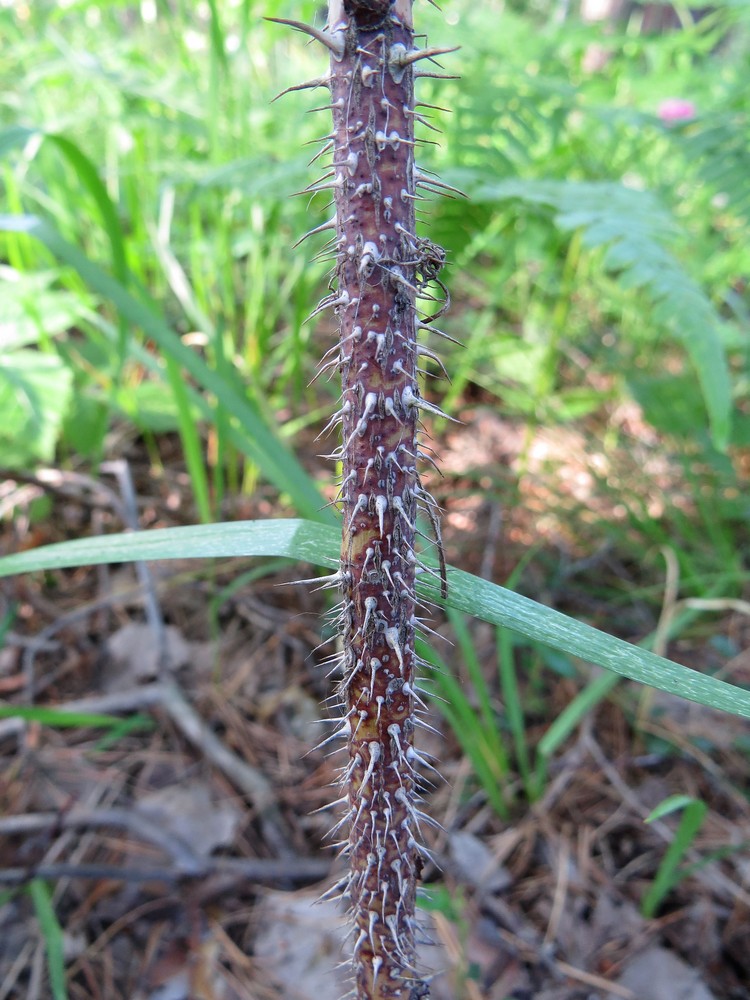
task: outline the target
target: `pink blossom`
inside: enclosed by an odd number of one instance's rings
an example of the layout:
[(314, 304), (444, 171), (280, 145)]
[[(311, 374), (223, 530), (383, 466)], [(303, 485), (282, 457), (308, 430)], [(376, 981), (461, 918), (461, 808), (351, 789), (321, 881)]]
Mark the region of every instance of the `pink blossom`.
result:
[(692, 101), (680, 98), (668, 98), (660, 103), (657, 110), (657, 114), (663, 123), (668, 124), (690, 120), (696, 116), (696, 106)]

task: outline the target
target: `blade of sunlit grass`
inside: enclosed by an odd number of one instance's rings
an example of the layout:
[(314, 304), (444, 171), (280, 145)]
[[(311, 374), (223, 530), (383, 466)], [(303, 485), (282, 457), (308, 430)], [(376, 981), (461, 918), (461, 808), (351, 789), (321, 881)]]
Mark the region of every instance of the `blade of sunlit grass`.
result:
[(64, 935), (53, 906), (51, 892), (46, 883), (38, 879), (33, 879), (29, 884), (28, 889), (45, 943), (50, 984), (54, 1000), (68, 1000), (65, 972), (64, 949)]
[(502, 775), (507, 775), (509, 769), (507, 755), (499, 730), (497, 717), (492, 707), (492, 698), (477, 655), (473, 638), (463, 616), (448, 608), (448, 618), (452, 626), (477, 699), (479, 712), (482, 723), (482, 730), (489, 745), (493, 758), (497, 761)]
[[(87, 713), (73, 713), (46, 707), (0, 704), (0, 719), (13, 718), (20, 718), (30, 722), (35, 722), (55, 728), (92, 728), (121, 729), (123, 725), (123, 720), (107, 715)], [(137, 728), (149, 728), (152, 722), (147, 716), (134, 716), (127, 720), (127, 731)]]
[(683, 810), (679, 824), (661, 862), (655, 878), (642, 898), (641, 911), (646, 920), (654, 917), (663, 900), (680, 879), (679, 864), (685, 854), (690, 848), (702, 825), (708, 811), (708, 806), (701, 800), (683, 795), (675, 795), (664, 801), (645, 819), (648, 824), (679, 809)]
[(517, 679), (512, 636), (508, 629), (498, 628), (496, 632), (497, 655), (498, 669), (506, 716), (512, 737), (518, 766), (528, 799), (533, 802), (540, 790), (532, 779), (532, 774), (523, 709)]
[(416, 648), (419, 656), (432, 666), (430, 680), (437, 698), (434, 702), (435, 708), (446, 719), (463, 751), (471, 762), (472, 768), (485, 793), (490, 804), (501, 818), (508, 818), (508, 809), (503, 793), (503, 788), (508, 772), (506, 755), (502, 746), (497, 750), (497, 730), (493, 723), (490, 739), (486, 727), (469, 701), (466, 691), (459, 682), (450, 666), (425, 642), (417, 641)]
[(191, 485), (199, 516), (203, 523), (209, 523), (213, 518), (211, 506), (209, 483), (203, 456), (203, 447), (190, 405), (189, 395), (179, 368), (170, 355), (165, 357), (168, 382), (176, 405), (180, 436)]
[[(454, 608), (600, 666), (635, 681), (738, 716), (750, 718), (750, 692), (664, 658), (601, 631), (490, 582), (450, 567), (448, 573), (448, 605)], [(333, 569), (339, 563), (339, 533), (336, 526), (296, 519), (252, 521), (175, 528), (80, 539), (28, 551), (0, 559), (0, 577), (36, 570), (144, 560), (225, 557), (229, 556), (284, 557)], [(426, 597), (437, 600), (436, 590), (428, 578), (419, 588)]]

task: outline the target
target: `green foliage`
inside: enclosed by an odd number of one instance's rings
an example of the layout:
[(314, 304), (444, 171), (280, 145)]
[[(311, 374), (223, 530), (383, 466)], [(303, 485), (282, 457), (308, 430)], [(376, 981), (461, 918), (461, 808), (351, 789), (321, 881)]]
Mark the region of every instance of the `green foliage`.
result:
[[(283, 407), (285, 420), (298, 421), (336, 394), (322, 381), (306, 387), (318, 355), (315, 324), (302, 324), (324, 285), (326, 263), (289, 247), (309, 226), (309, 205), (286, 196), (309, 180), (299, 145), (319, 132), (306, 94), (292, 94), (272, 105), (273, 93), (317, 74), (319, 65), (302, 40), (262, 21), (261, 15), (289, 15), (288, 3), (213, 2), (200, 12), (183, 3), (128, 12), (115, 6), (32, 4), (24, 21), (9, 7), (0, 11), (0, 30), (8, 40), (0, 67), (0, 188), (9, 215), (39, 217), (59, 248), (33, 240), (17, 218), (0, 237), (0, 254), (23, 283), (46, 280), (48, 292), (68, 296), (69, 320), (6, 364), (4, 391), (15, 409), (13, 462), (51, 461), (55, 449), (97, 460), (108, 426), (126, 419), (148, 434), (178, 431), (195, 493), (196, 515), (206, 521), (245, 462), (289, 496), (299, 512), (313, 517), (314, 488), (299, 468), (278, 469), (283, 443), (255, 448), (256, 429), (273, 427)], [(571, 16), (559, 24), (549, 5), (476, 7), (459, 0), (447, 15), (449, 30), (470, 58), (459, 57), (460, 82), (422, 80), (422, 97), (455, 112), (429, 111), (447, 134), (444, 148), (425, 149), (421, 156), (472, 195), (468, 205), (439, 201), (431, 210), (438, 240), (449, 248), (454, 308), (448, 329), (467, 341), (467, 350), (448, 357), (453, 384), (444, 391), (448, 411), (472, 383), (496, 398), (498, 408), (548, 423), (598, 417), (632, 394), (689, 465), (697, 456), (716, 467), (723, 447), (750, 441), (748, 315), (741, 288), (750, 263), (747, 239), (749, 118), (745, 99), (749, 57), (747, 5), (726, 3), (678, 32), (641, 37), (631, 24), (607, 35)], [(155, 340), (138, 313), (105, 290), (99, 277), (58, 249), (69, 245), (171, 331), (173, 337)], [(660, 99), (679, 95), (694, 101), (694, 120), (668, 125), (656, 115)], [(725, 551), (739, 551), (735, 524), (747, 511), (728, 509), (711, 533)], [(180, 376), (187, 352), (212, 374), (195, 381), (201, 401)], [(731, 492), (737, 475), (725, 466), (711, 475), (716, 494)], [(658, 407), (678, 379), (681, 399), (702, 397), (703, 405)], [(428, 8), (420, 13), (427, 30), (444, 34), (444, 15)], [(255, 416), (246, 424), (230, 403), (246, 394)], [(43, 393), (53, 365), (59, 376), (49, 399)], [(315, 18), (315, 5), (295, 6), (294, 16)], [(209, 428), (217, 443), (204, 458)], [(488, 11), (498, 30), (487, 31)]]
[(151, 723), (147, 716), (135, 715), (125, 720), (112, 716), (82, 712), (66, 711), (39, 706), (0, 705), (0, 719), (9, 718), (18, 718), (48, 726), (64, 728), (103, 728), (113, 730), (117, 738), (131, 731), (150, 728)]
[(451, 613), (452, 624), (459, 629), (459, 646), (472, 684), (468, 688), (461, 680), (461, 673), (454, 655), (449, 656), (449, 662), (426, 642), (417, 643), (417, 652), (431, 667), (428, 676), (434, 698), (434, 706), (445, 719), (472, 765), (473, 770), (487, 797), (489, 803), (502, 818), (509, 819), (507, 787), (510, 768), (501, 730), (490, 692), (481, 670), (473, 644), (461, 617)]
[[(257, 458), (267, 477), (292, 498), (297, 509), (320, 519), (330, 519), (330, 514), (320, 514), (320, 494), (293, 454), (280, 443), (253, 399), (246, 399), (235, 385), (183, 343), (149, 304), (134, 297), (117, 281), (60, 237), (58, 233), (46, 223), (33, 217), (0, 217), (0, 231), (23, 233), (35, 236), (64, 261), (74, 267), (92, 288), (115, 304), (123, 317), (140, 326), (165, 352), (171, 365), (178, 365), (195, 379), (198, 386), (214, 396), (213, 406), (202, 396), (179, 380), (179, 408), (186, 422), (193, 420), (186, 402), (189, 398), (202, 414), (210, 415), (212, 409), (220, 407), (232, 422), (228, 426), (228, 436), (240, 451)], [(139, 358), (154, 371), (160, 371), (159, 366), (143, 352)], [(177, 380), (177, 372), (173, 371), (172, 378)], [(190, 434), (186, 430), (183, 440)]]
[(3, 314), (0, 320), (0, 410), (3, 414), (0, 438), (3, 465), (22, 468), (37, 462), (48, 462), (53, 459), (58, 437), (71, 403), (73, 382), (72, 371), (55, 348), (55, 338), (76, 323), (84, 309), (80, 299), (67, 292), (50, 288), (55, 276), (50, 274), (24, 275), (6, 267), (0, 274), (0, 299), (3, 303)]
[[(179, 430), (200, 516), (207, 520), (223, 493), (225, 476), (244, 458), (299, 504), (298, 489), (308, 493), (307, 513), (321, 505), (309, 477), (297, 467), (292, 485), (278, 482), (278, 464), (292, 458), (276, 437), (267, 454), (248, 455), (273, 425), (279, 405), (302, 407), (311, 361), (303, 319), (314, 303), (323, 268), (289, 256), (289, 245), (304, 228), (305, 206), (286, 197), (306, 177), (298, 126), (273, 108), (269, 54), (276, 75), (292, 77), (311, 56), (291, 64), (272, 44), (252, 5), (210, 4), (206, 21), (185, 4), (173, 12), (159, 6), (155, 20), (129, 13), (111, 6), (90, 11), (85, 3), (69, 11), (35, 3), (25, 20), (6, 7), (0, 14), (0, 31), (8, 42), (0, 69), (0, 190), (5, 212), (41, 214), (48, 229), (100, 268), (138, 303), (147, 299), (162, 326), (174, 331), (173, 343), (190, 332), (198, 346), (185, 348), (214, 374), (214, 397), (197, 411), (178, 372), (185, 356), (161, 343), (164, 364), (154, 356), (147, 332), (120, 302), (92, 301), (90, 277), (65, 266), (54, 274), (55, 291), (69, 293), (79, 306), (57, 343), (58, 391), (68, 394), (31, 411), (32, 428), (17, 436), (16, 465), (52, 460), (55, 447), (96, 458), (109, 425), (126, 417), (144, 431)], [(0, 238), (0, 255), (23, 277), (49, 272), (50, 257), (15, 221)], [(21, 355), (3, 369), (19, 409), (53, 363)], [(201, 456), (205, 426), (215, 427), (219, 467), (206, 468)], [(256, 410), (256, 420), (241, 421), (223, 404), (240, 392)]]
[(666, 799), (650, 813), (646, 819), (646, 823), (651, 823), (677, 811), (683, 811), (678, 826), (660, 864), (656, 876), (641, 900), (641, 911), (644, 917), (649, 918), (654, 917), (668, 893), (679, 883), (683, 875), (679, 868), (680, 862), (693, 843), (702, 825), (708, 810), (707, 804), (700, 800), (684, 795), (674, 795)]
[(54, 1000), (67, 1000), (68, 996), (65, 973), (64, 944), (64, 935), (54, 909), (51, 890), (46, 883), (38, 879), (32, 879), (27, 889), (32, 900), (43, 938), (44, 938), (51, 994)]
[(643, 288), (651, 299), (655, 338), (660, 329), (667, 329), (685, 346), (700, 384), (717, 446), (725, 449), (729, 439), (731, 410), (731, 388), (728, 363), (723, 344), (721, 317), (702, 290), (664, 245), (664, 240), (675, 230), (674, 220), (651, 194), (608, 182), (528, 182), (511, 180), (492, 184), (475, 177), (469, 188), (472, 199), (479, 202), (499, 202), (517, 198), (526, 208), (539, 206), (552, 211), (554, 224), (562, 231), (582, 231), (582, 246), (591, 249), (605, 248), (602, 264), (605, 270), (615, 273), (623, 288)]

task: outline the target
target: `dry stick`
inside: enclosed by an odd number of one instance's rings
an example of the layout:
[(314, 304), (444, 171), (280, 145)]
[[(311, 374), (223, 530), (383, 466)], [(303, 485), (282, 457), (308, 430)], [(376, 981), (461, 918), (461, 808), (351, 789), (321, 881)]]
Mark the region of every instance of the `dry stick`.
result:
[(91, 830), (102, 827), (128, 830), (130, 834), (159, 848), (170, 860), (169, 864), (145, 869), (116, 865), (46, 861), (24, 867), (0, 869), (0, 884), (17, 884), (36, 878), (59, 878), (63, 877), (119, 879), (125, 881), (159, 881), (174, 882), (186, 879), (201, 879), (209, 875), (230, 875), (235, 878), (261, 882), (288, 881), (315, 881), (326, 875), (330, 869), (328, 862), (317, 858), (289, 857), (275, 859), (233, 858), (209, 858), (195, 853), (190, 844), (171, 833), (166, 832), (156, 823), (135, 809), (111, 808), (84, 809), (61, 812), (42, 812), (0, 818), (0, 837), (52, 830)]
[(96, 808), (92, 809), (75, 809), (66, 813), (56, 812), (33, 813), (0, 818), (0, 836), (10, 836), (52, 829), (89, 829), (97, 827), (117, 828), (126, 830), (135, 836), (147, 841), (160, 848), (173, 862), (179, 872), (190, 875), (205, 871), (204, 859), (195, 853), (190, 845), (179, 837), (162, 829), (157, 823), (133, 809), (113, 808)]
[[(139, 560), (135, 562), (135, 570), (139, 582), (144, 589), (145, 609), (147, 622), (152, 631), (158, 652), (157, 660), (160, 680), (165, 680), (169, 673), (169, 653), (164, 623), (152, 574), (147, 563)], [(110, 472), (117, 479), (121, 494), (126, 525), (133, 531), (140, 530), (136, 495), (129, 464), (122, 459), (101, 464), (102, 472)]]
[(211, 875), (224, 876), (231, 880), (231, 886), (235, 888), (244, 881), (263, 884), (317, 882), (328, 875), (330, 867), (326, 862), (316, 858), (245, 859), (217, 858), (206, 862), (201, 869), (194, 872), (184, 872), (164, 867), (148, 869), (114, 865), (63, 862), (37, 865), (24, 868), (0, 869), (0, 885), (16, 886), (25, 884), (34, 879), (51, 880), (64, 879), (76, 879), (120, 881), (129, 883), (150, 882), (178, 883), (191, 878), (202, 879)]
[[(332, 458), (342, 462), (343, 478), (338, 499), (344, 516), (340, 571), (329, 583), (341, 590), (340, 632), (343, 652), (331, 659), (345, 676), (338, 689), (344, 717), (338, 734), (347, 740), (348, 762), (342, 774), (349, 831), (344, 847), (351, 869), (342, 889), (352, 914), (354, 996), (359, 1000), (408, 1000), (429, 995), (428, 984), (419, 977), (415, 961), (416, 889), (423, 862), (416, 767), (424, 762), (412, 745), (419, 697), (415, 687), (416, 574), (425, 568), (414, 551), (420, 509), (438, 532), (434, 501), (422, 487), (417, 469), (420, 412), (442, 413), (419, 395), (417, 329), (429, 326), (447, 307), (447, 291), (437, 276), (444, 259), (443, 250), (415, 233), (417, 186), (442, 187), (415, 168), (415, 65), (448, 50), (415, 49), (410, 0), (331, 0), (326, 32), (290, 20), (289, 25), (308, 34), (330, 50), (330, 74), (307, 85), (329, 87), (334, 132), (322, 141), (332, 144), (332, 169), (305, 192), (330, 191), (335, 201), (336, 219), (310, 232), (335, 230), (336, 286), (312, 314), (332, 306), (339, 320), (339, 344), (324, 360), (323, 370), (338, 365), (342, 378), (341, 406), (325, 430), (341, 425), (343, 442)], [(419, 296), (438, 303), (431, 316), (419, 321), (416, 303)], [(443, 306), (424, 290), (432, 282), (445, 299)]]

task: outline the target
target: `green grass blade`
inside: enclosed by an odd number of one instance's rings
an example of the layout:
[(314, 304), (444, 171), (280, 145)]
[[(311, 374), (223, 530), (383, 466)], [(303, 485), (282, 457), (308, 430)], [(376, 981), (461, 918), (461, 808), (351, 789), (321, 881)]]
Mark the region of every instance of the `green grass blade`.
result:
[(522, 635), (605, 668), (630, 679), (714, 708), (750, 718), (750, 692), (678, 664), (617, 638), (485, 580), (452, 568), (448, 577), (450, 605), (491, 623), (505, 626)]
[(179, 433), (199, 517), (203, 523), (209, 523), (212, 519), (209, 481), (203, 457), (203, 451), (197, 427), (191, 410), (189, 394), (183, 380), (178, 366), (171, 357), (167, 355), (166, 359), (167, 376), (176, 406), (179, 425)]
[(665, 817), (673, 813), (689, 806), (696, 801), (694, 797), (683, 794), (676, 794), (666, 798), (657, 806), (653, 809), (645, 819), (645, 823), (652, 823)]
[(93, 748), (93, 753), (100, 753), (114, 746), (122, 739), (134, 732), (152, 731), (155, 726), (153, 719), (141, 714), (138, 714), (115, 720), (118, 724), (110, 726), (108, 730), (96, 743)]
[(677, 808), (684, 808), (682, 817), (672, 840), (668, 846), (653, 882), (643, 897), (641, 904), (641, 912), (647, 920), (653, 917), (666, 896), (680, 880), (681, 874), (678, 868), (680, 861), (692, 844), (705, 818), (708, 806), (702, 800), (675, 796), (661, 804), (645, 821), (649, 822)]
[(329, 509), (321, 510), (322, 499), (315, 485), (290, 450), (283, 445), (267, 425), (258, 407), (251, 399), (242, 396), (214, 370), (208, 367), (199, 355), (187, 347), (151, 306), (138, 300), (107, 272), (91, 261), (78, 249), (64, 240), (49, 223), (32, 216), (0, 216), (0, 231), (24, 232), (39, 239), (53, 254), (76, 270), (89, 287), (111, 301), (132, 325), (142, 328), (152, 340), (203, 388), (214, 394), (225, 409), (243, 428), (247, 443), (264, 475), (282, 491), (289, 495), (300, 513), (316, 520), (332, 523), (333, 517)]
[(617, 674), (609, 673), (601, 675), (593, 680), (569, 703), (552, 724), (539, 742), (537, 752), (543, 760), (549, 759), (566, 740), (582, 719), (602, 700), (612, 691), (619, 681)]
[(99, 176), (98, 171), (94, 164), (77, 145), (62, 135), (48, 132), (44, 138), (55, 145), (72, 166), (78, 179), (89, 192), (96, 204), (101, 216), (101, 221), (109, 242), (112, 256), (112, 268), (115, 275), (121, 283), (126, 284), (128, 280), (128, 267), (125, 240), (117, 210)]
[[(74, 142), (59, 133), (47, 133), (42, 130), (14, 126), (0, 134), (0, 155), (15, 146), (25, 144), (33, 135), (42, 134), (46, 142), (55, 146), (72, 167), (78, 181), (90, 194), (98, 209), (103, 227), (110, 245), (113, 274), (124, 285), (128, 284), (129, 274), (125, 239), (118, 212), (112, 201), (95, 165)], [(124, 316), (119, 319), (119, 354), (120, 364), (124, 364), (127, 339), (127, 324)], [(70, 200), (75, 200), (73, 193)]]
[[(750, 718), (750, 692), (714, 677), (708, 676), (614, 637), (488, 581), (449, 567), (447, 605), (496, 625), (507, 627), (529, 638), (601, 666), (630, 679), (734, 715)], [(226, 557), (231, 556), (282, 557), (332, 568), (339, 565), (340, 532), (335, 526), (295, 519), (286, 519), (172, 528), (75, 540), (0, 558), (0, 577), (36, 570), (144, 560)], [(423, 594), (435, 599), (436, 593), (429, 580), (422, 587)]]
[(215, 58), (225, 72), (227, 68), (227, 60), (224, 35), (218, 8), (216, 0), (208, 0), (208, 4), (210, 13), (210, 34), (212, 50)]
[(112, 259), (112, 270), (122, 283), (127, 281), (128, 269), (124, 236), (117, 211), (93, 163), (76, 144), (61, 134), (47, 133), (42, 130), (19, 126), (15, 126), (4, 130), (0, 134), (0, 157), (16, 146), (24, 145), (36, 134), (42, 135), (46, 141), (56, 146), (61, 154), (68, 160), (77, 177), (92, 197), (100, 213), (102, 224), (110, 244)]
[(417, 642), (417, 653), (432, 666), (431, 681), (440, 700), (434, 700), (435, 707), (448, 723), (462, 749), (471, 762), (474, 773), (486, 793), (488, 801), (501, 818), (508, 818), (508, 809), (504, 795), (508, 772), (507, 759), (502, 745), (497, 750), (496, 729), (493, 723), (489, 731), (469, 701), (466, 692), (444, 660), (422, 640)]
[(474, 640), (463, 617), (449, 609), (448, 618), (454, 630), (478, 703), (482, 730), (487, 741), (492, 747), (493, 755), (499, 763), (503, 774), (508, 774), (508, 756), (499, 731), (498, 722), (492, 706), (492, 698), (475, 649)]
[[(28, 721), (59, 728), (101, 728), (117, 730), (123, 728), (123, 720), (112, 716), (92, 713), (70, 712), (46, 707), (22, 706), (3, 704), (0, 707), (0, 719), (11, 718), (20, 718)], [(127, 731), (136, 728), (150, 727), (151, 722), (147, 716), (136, 715), (127, 720)]]
[(28, 888), (45, 943), (50, 983), (54, 1000), (68, 1000), (65, 975), (63, 931), (59, 923), (52, 904), (51, 893), (46, 883), (38, 879), (33, 879), (29, 884)]
[(527, 798), (532, 802), (537, 796), (536, 783), (532, 779), (529, 753), (523, 708), (518, 685), (512, 638), (509, 630), (498, 627), (496, 634), (497, 662), (501, 688), (507, 718), (513, 741), (518, 766), (526, 792)]

